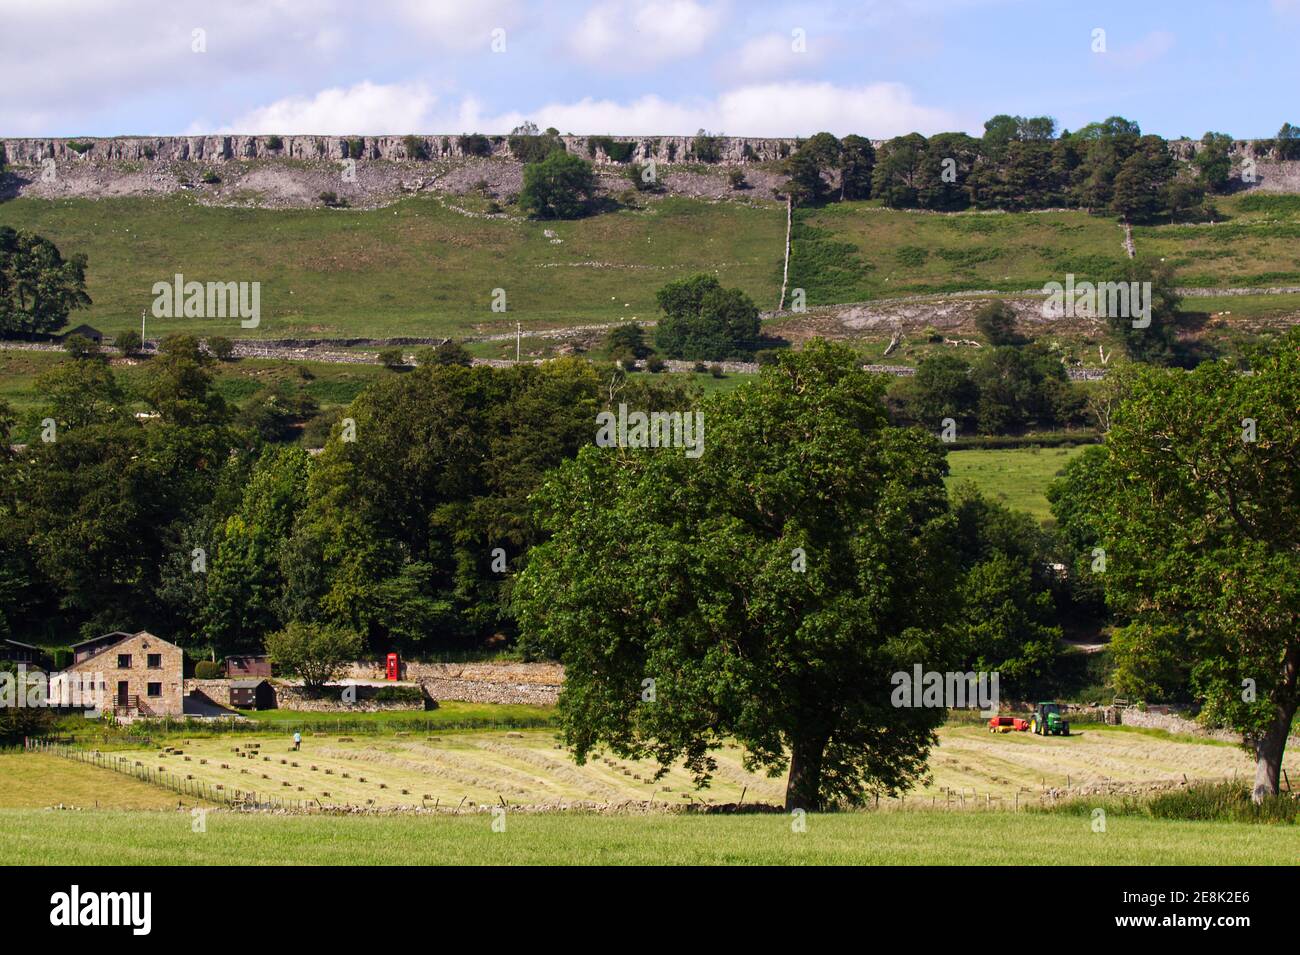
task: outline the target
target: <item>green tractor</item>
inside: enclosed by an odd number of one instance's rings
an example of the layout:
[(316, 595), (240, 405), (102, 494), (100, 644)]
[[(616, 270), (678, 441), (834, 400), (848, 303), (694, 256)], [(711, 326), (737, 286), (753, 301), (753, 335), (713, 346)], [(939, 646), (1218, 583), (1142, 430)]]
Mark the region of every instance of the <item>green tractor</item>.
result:
[(1061, 706), (1054, 702), (1039, 702), (1031, 719), (1030, 729), (1035, 735), (1070, 736), (1069, 722), (1064, 718)]

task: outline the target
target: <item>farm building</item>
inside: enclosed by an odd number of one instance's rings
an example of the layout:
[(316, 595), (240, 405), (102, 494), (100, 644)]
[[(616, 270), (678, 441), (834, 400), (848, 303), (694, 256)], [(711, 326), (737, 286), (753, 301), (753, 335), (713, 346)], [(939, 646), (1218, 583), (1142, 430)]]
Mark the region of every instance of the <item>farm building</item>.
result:
[(64, 341), (73, 336), (80, 336), (87, 339), (97, 346), (102, 344), (103, 334), (97, 329), (87, 324), (82, 324), (62, 334), (59, 339)]
[(225, 662), (226, 676), (232, 679), (255, 678), (268, 678), (272, 676), (271, 662), (266, 655), (239, 655), (226, 657)]
[(40, 648), (7, 638), (3, 638), (0, 642), (0, 660), (7, 661), (32, 667), (42, 667), (46, 658), (45, 653)]
[(179, 716), (183, 714), (183, 653), (179, 647), (146, 631), (133, 634), (114, 632), (73, 646), (74, 662), (72, 667), (53, 675), (50, 680), (50, 698), (57, 706), (60, 699), (70, 702), (75, 687), (84, 687), (88, 678), (108, 695), (102, 703), (105, 710), (121, 716)]
[(231, 681), (229, 691), (230, 705), (235, 708), (259, 710), (276, 708), (276, 694), (274, 688), (267, 679), (242, 679)]

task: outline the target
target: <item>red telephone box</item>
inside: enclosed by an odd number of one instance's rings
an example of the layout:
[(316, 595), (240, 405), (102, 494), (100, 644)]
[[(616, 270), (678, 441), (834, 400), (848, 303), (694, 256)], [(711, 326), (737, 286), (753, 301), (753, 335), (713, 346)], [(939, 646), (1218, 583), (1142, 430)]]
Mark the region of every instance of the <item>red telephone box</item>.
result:
[(399, 655), (395, 652), (389, 652), (386, 658), (386, 679), (392, 681), (397, 681), (401, 679), (400, 674), (400, 668)]

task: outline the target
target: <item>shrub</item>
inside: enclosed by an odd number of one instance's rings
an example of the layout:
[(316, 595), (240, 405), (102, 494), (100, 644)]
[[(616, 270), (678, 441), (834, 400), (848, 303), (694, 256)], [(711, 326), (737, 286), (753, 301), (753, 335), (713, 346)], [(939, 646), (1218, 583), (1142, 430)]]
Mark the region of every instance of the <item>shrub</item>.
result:
[(594, 157), (598, 149), (603, 151), (612, 162), (625, 163), (630, 160), (636, 149), (636, 143), (629, 141), (618, 141), (606, 136), (589, 137), (588, 144), (588, 154)]
[(208, 351), (219, 361), (228, 361), (232, 359), (234, 355), (234, 344), (230, 339), (223, 336), (212, 336), (207, 339), (206, 343)]
[(728, 178), (731, 188), (736, 190), (740, 190), (748, 188), (748, 182), (744, 171), (739, 168), (732, 168), (728, 173)]
[(646, 370), (651, 373), (657, 374), (663, 371), (665, 367), (665, 361), (659, 355), (651, 355), (646, 361)]
[(380, 362), (385, 368), (394, 369), (401, 367), (405, 364), (405, 357), (401, 347), (390, 347), (380, 351), (378, 357)]
[(469, 367), (472, 363), (472, 356), (460, 343), (449, 341), (442, 343), (435, 347), (425, 347), (418, 350), (415, 355), (417, 365), (421, 366), (454, 365)]
[(141, 351), (143, 344), (140, 333), (133, 330), (128, 330), (118, 334), (115, 338), (115, 345), (123, 356), (135, 355)]
[(566, 150), (564, 146), (557, 136), (530, 134), (518, 134), (510, 136), (508, 141), (512, 155), (521, 162), (526, 164), (541, 161), (554, 152)]
[(975, 318), (975, 324), (979, 332), (994, 346), (1019, 344), (1023, 341), (1016, 331), (1016, 312), (1006, 303), (999, 300), (988, 303), (979, 309)]
[(708, 370), (706, 365), (700, 361), (696, 361), (693, 366), (693, 371), (696, 373), (704, 373)]
[(94, 148), (94, 142), (73, 140), (66, 143), (67, 148), (71, 149), (79, 155), (83, 155), (90, 150)]
[(62, 343), (65, 351), (71, 356), (78, 359), (90, 357), (98, 354), (98, 348), (92, 341), (81, 335), (69, 335)]
[(317, 691), (341, 673), (348, 662), (355, 659), (362, 651), (364, 643), (360, 635), (353, 631), (334, 626), (294, 621), (282, 630), (266, 636), (266, 650), (272, 661), (303, 681), (304, 687), (310, 691)]
[(525, 212), (537, 218), (548, 219), (570, 219), (582, 215), (595, 192), (594, 174), (590, 163), (566, 152), (554, 152), (541, 162), (524, 166), (523, 186), (518, 203)]
[(345, 158), (359, 159), (363, 157), (365, 144), (365, 140), (361, 138), (353, 138), (346, 141), (344, 150)]
[(277, 135), (269, 135), (265, 141), (265, 146), (268, 151), (280, 151), (283, 147), (283, 141), (281, 137)]
[(708, 133), (704, 130), (700, 129), (693, 141), (692, 148), (693, 157), (699, 162), (708, 163), (717, 163), (721, 158), (721, 142), (719, 137)]
[(690, 360), (720, 360), (752, 347), (759, 334), (758, 308), (741, 289), (723, 289), (715, 277), (706, 272), (668, 283), (657, 294), (657, 301), (664, 314), (656, 329), (656, 346), (666, 357)]
[(725, 377), (724, 368), (719, 364), (716, 363), (709, 366), (709, 373), (716, 379), (721, 379)]
[(346, 208), (349, 204), (347, 199), (339, 197), (334, 191), (324, 191), (319, 194), (318, 198), (326, 207), (333, 208)]
[(430, 159), (427, 145), (422, 138), (414, 135), (406, 135), (403, 139), (404, 150), (406, 158), (413, 160), (426, 160)]
[(196, 679), (204, 680), (217, 679), (223, 677), (223, 672), (221, 664), (211, 660), (201, 660), (196, 663), (194, 673)]
[(485, 136), (481, 134), (464, 134), (458, 137), (457, 144), (464, 155), (485, 157), (491, 155), (492, 149), (491, 141)]
[(200, 178), (206, 184), (216, 184), (222, 182), (220, 177), (214, 170), (206, 170)]

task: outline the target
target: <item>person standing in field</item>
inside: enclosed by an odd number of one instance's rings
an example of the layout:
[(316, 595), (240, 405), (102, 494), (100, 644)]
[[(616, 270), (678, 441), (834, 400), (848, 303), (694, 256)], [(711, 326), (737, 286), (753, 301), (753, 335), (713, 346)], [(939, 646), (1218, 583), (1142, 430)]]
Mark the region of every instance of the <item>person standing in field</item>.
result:
[(301, 736), (300, 732), (295, 731), (293, 735), (293, 747), (294, 751), (300, 750), (301, 742)]

